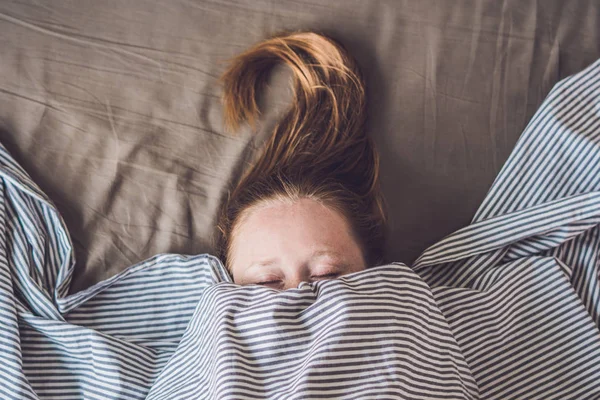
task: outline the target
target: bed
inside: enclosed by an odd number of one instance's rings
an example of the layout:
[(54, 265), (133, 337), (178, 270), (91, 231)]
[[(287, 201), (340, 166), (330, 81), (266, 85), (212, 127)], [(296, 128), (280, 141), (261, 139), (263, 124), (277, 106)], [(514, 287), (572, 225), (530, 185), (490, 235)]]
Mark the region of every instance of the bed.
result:
[(218, 78), (228, 59), (268, 35), (284, 29), (315, 29), (337, 38), (356, 57), (367, 79), (369, 102), (369, 129), (381, 154), (383, 188), (391, 219), (386, 261), (401, 261), (410, 265), (424, 249), (469, 222), (525, 126), (550, 89), (560, 79), (582, 69), (600, 56), (600, 4), (594, 0), (560, 1), (373, 1), (168, 1), (7, 1), (0, 2), (0, 140), (57, 206), (65, 220), (75, 246), (77, 263), (70, 293), (81, 290), (155, 254), (167, 252), (189, 254), (212, 253), (212, 232), (216, 211), (231, 179), (249, 160), (289, 97), (289, 77), (284, 70), (275, 71), (264, 99), (264, 117), (256, 136), (246, 128), (234, 134), (223, 129)]
[[(600, 114), (599, 6), (591, 2), (454, 2), (220, 2), (3, 2), (0, 6), (1, 52), (0, 72), (0, 397), (18, 399), (348, 398), (575, 399), (600, 397)], [(217, 208), (231, 181), (250, 160), (290, 99), (288, 71), (278, 68), (261, 100), (264, 115), (256, 133), (244, 128), (235, 133), (223, 130), (217, 79), (229, 57), (281, 29), (314, 29), (339, 39), (361, 63), (369, 86), (369, 130), (382, 154), (383, 184), (391, 218), (386, 265), (281, 291), (254, 285), (238, 286), (213, 253), (212, 227)]]

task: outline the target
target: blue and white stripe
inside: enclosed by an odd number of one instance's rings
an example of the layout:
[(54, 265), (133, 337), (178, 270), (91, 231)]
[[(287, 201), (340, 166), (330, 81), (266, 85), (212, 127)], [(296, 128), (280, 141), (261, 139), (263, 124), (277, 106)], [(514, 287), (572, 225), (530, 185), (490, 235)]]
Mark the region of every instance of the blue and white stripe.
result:
[(455, 232), (425, 251), (411, 269), (402, 263), (380, 266), (332, 280), (301, 284), (298, 288), (282, 292), (259, 286), (235, 286), (219, 260), (209, 255), (160, 254), (82, 292), (67, 295), (75, 263), (70, 236), (54, 205), (0, 145), (0, 399), (302, 399), (311, 398), (372, 399), (600, 399), (600, 59), (585, 70), (557, 83), (529, 124), (470, 225)]

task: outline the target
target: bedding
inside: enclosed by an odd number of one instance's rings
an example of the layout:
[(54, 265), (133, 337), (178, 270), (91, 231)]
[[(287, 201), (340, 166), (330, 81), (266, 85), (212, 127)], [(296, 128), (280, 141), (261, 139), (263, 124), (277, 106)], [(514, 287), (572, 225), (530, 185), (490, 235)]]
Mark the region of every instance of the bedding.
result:
[(600, 399), (599, 263), (600, 259), (600, 59), (582, 71), (557, 83), (529, 123), (471, 223), (426, 250), (411, 268), (401, 263), (379, 266), (336, 279), (300, 284), (297, 288), (281, 292), (265, 287), (235, 285), (218, 259), (208, 255), (159, 254), (85, 290), (69, 295), (74, 266), (72, 239), (58, 210), (4, 147), (0, 148), (0, 372), (0, 393), (3, 398), (16, 399), (201, 399), (304, 398), (475, 399)]
[(248, 128), (234, 134), (223, 129), (218, 76), (225, 70), (226, 60), (283, 28), (323, 31), (342, 43), (357, 60), (367, 83), (369, 130), (381, 155), (382, 188), (389, 203), (390, 225), (385, 259), (411, 265), (426, 248), (470, 222), (529, 120), (556, 81), (579, 71), (600, 57), (600, 2), (596, 0), (318, 0), (126, 0), (4, 0), (0, 2), (0, 141), (56, 205), (71, 235), (77, 262), (69, 290), (74, 293), (115, 275), (127, 267), (159, 253), (214, 253), (212, 238), (216, 210), (229, 184), (252, 154), (289, 99), (289, 76), (276, 73), (264, 100), (264, 122), (255, 142)]

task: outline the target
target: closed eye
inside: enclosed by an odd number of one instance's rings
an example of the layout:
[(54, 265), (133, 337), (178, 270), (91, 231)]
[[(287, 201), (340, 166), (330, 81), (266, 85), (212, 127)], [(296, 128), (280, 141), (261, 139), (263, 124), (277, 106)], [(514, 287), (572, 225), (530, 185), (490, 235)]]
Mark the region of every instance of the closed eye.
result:
[(255, 284), (267, 286), (272, 285), (277, 285), (282, 281), (276, 280), (273, 280), (269, 281), (258, 282)]

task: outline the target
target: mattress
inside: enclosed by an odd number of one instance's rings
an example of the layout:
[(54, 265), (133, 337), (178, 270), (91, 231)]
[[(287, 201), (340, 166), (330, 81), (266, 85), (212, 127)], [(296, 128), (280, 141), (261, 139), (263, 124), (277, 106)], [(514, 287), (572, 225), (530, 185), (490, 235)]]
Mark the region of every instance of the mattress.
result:
[(264, 117), (258, 131), (226, 132), (223, 127), (218, 79), (228, 59), (279, 30), (311, 29), (328, 34), (342, 43), (358, 61), (368, 85), (368, 129), (381, 153), (382, 185), (390, 216), (386, 261), (413, 262), (425, 248), (469, 223), (526, 125), (555, 82), (578, 71), (600, 57), (600, 5), (595, 0), (561, 1), (436, 1), (229, 1), (64, 1), (0, 1), (0, 141), (55, 204), (65, 221), (75, 247), (76, 265), (70, 292), (75, 293), (157, 253), (211, 254), (215, 214), (231, 180), (247, 164), (290, 97), (289, 80), (284, 69), (275, 72), (263, 100)]

